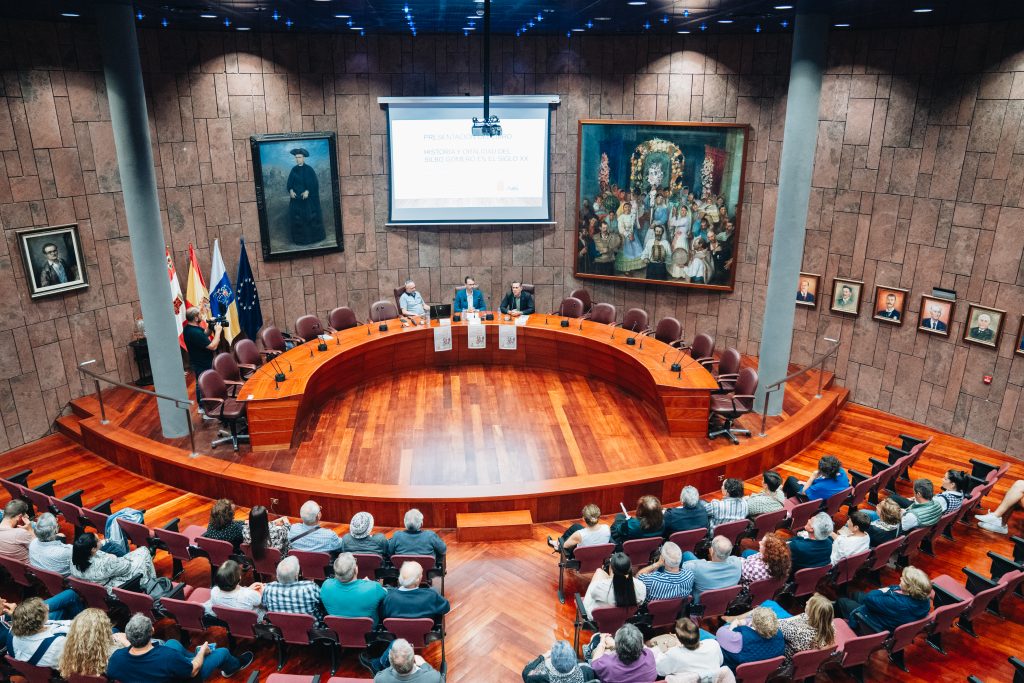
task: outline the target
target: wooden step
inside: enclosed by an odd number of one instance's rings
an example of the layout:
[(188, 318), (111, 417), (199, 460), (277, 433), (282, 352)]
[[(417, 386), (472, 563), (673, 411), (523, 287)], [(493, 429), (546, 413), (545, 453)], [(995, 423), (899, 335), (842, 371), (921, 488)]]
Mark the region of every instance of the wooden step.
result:
[(83, 443), (82, 433), (80, 419), (77, 415), (72, 414), (61, 417), (57, 419), (56, 424), (57, 431), (75, 442), (79, 444)]
[(478, 513), (460, 513), (456, 514), (457, 537), (460, 542), (514, 540), (528, 539), (532, 537), (532, 516), (529, 510), (517, 510), (513, 511)]

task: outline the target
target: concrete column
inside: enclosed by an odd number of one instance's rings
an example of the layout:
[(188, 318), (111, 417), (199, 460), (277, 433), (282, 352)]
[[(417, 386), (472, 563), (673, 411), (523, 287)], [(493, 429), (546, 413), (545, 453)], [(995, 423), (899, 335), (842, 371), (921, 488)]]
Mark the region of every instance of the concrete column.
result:
[[(104, 71), (135, 272), (147, 339), (156, 393), (188, 399), (169, 283), (154, 167), (133, 8), (129, 0), (108, 0), (96, 7), (99, 39), (102, 50)], [(157, 400), (163, 435), (169, 438), (186, 436), (188, 431), (185, 413), (170, 401)]]
[[(759, 354), (759, 387), (755, 404), (758, 411), (763, 410), (765, 386), (786, 377), (791, 352), (796, 291), (803, 256), (806, 222), (816, 145), (821, 84), (825, 61), (828, 27), (828, 15), (804, 13), (799, 7), (794, 27), (791, 67), (780, 169), (778, 195), (768, 283)], [(769, 399), (768, 412), (774, 416), (782, 412), (783, 390), (775, 392)], [(819, 302), (823, 293), (818, 291)]]

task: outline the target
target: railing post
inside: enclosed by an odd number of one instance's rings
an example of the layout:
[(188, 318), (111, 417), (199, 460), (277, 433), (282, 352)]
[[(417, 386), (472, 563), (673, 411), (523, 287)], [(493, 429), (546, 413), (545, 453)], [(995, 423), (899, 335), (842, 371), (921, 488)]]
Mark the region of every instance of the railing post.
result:
[(109, 423), (105, 415), (105, 409), (103, 401), (99, 378), (96, 379), (94, 379), (96, 390), (100, 411), (101, 420), (101, 424), (105, 425)]
[(761, 437), (766, 437), (766, 423), (767, 419), (768, 403), (767, 399), (774, 389), (771, 389), (766, 392), (765, 397), (764, 405), (762, 411), (762, 417), (760, 430), (759, 435)]
[(822, 398), (822, 389), (823, 373), (823, 369), (824, 361), (818, 369), (818, 376), (817, 389), (816, 393), (815, 398), (818, 399)]
[[(190, 409), (191, 403), (188, 403), (184, 408), (186, 416), (190, 445), (190, 452), (189, 457), (194, 458), (199, 456), (196, 450), (194, 436), (194, 428)], [(177, 407), (181, 407), (180, 403)]]

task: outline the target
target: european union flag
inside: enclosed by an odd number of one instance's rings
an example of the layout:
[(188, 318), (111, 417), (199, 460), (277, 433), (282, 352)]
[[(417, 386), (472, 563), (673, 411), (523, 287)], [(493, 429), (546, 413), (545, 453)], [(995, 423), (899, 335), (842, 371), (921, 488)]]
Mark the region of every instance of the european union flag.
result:
[(239, 324), (249, 339), (256, 340), (258, 331), (263, 325), (263, 321), (258, 292), (254, 281), (250, 264), (247, 254), (244, 239), (242, 237), (237, 278), (237, 304), (239, 315)]

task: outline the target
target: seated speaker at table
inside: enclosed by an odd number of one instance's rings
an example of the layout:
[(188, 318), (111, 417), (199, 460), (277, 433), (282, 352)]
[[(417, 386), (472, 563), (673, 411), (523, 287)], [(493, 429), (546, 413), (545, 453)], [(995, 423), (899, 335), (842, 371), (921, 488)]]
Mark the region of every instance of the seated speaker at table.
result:
[(520, 315), (529, 315), (534, 313), (535, 309), (533, 297), (531, 293), (524, 290), (521, 282), (515, 281), (511, 283), (511, 289), (504, 297), (500, 305), (500, 313), (509, 314), (517, 318)]
[(422, 316), (426, 314), (426, 306), (421, 294), (416, 290), (416, 286), (414, 281), (410, 279), (404, 282), (405, 290), (399, 298), (399, 306), (402, 314), (408, 316)]
[(474, 277), (468, 276), (465, 279), (465, 287), (457, 290), (454, 299), (454, 312), (459, 313), (466, 311), (478, 311), (486, 309), (486, 303), (482, 292), (476, 288)]

